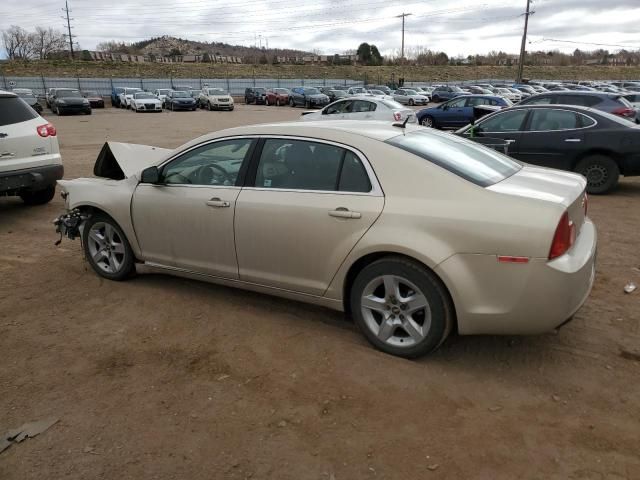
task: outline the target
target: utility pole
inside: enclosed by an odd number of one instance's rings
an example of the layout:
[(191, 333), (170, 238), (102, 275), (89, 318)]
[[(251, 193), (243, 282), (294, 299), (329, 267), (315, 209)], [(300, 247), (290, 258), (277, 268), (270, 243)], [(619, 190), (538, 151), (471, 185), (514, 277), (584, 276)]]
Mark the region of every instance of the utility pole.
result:
[(74, 58), (73, 37), (72, 38), (70, 20), (71, 20), (69, 16), (70, 11), (68, 5), (68, 0), (65, 0), (65, 8), (61, 9), (65, 12), (66, 16), (61, 18), (65, 19), (66, 18), (67, 27), (70, 50), (70, 54), (72, 61)]
[(525, 60), (526, 50), (526, 42), (529, 16), (536, 12), (530, 12), (530, 4), (531, 0), (527, 0), (527, 4), (526, 8), (524, 28), (519, 59), (518, 68), (518, 72), (516, 80), (517, 84), (522, 82), (524, 64)]
[(401, 55), (401, 62), (404, 58), (404, 47), (405, 27), (405, 17), (412, 15), (412, 13), (404, 13), (404, 12), (400, 15), (396, 16), (396, 18), (402, 18), (402, 34)]

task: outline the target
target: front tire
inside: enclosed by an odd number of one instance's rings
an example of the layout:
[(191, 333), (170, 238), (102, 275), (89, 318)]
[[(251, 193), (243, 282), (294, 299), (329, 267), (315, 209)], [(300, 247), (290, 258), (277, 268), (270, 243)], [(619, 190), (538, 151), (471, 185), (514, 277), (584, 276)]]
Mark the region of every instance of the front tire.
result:
[(290, 107), (295, 107), (295, 101), (292, 99), (290, 99), (289, 103)]
[(413, 99), (409, 99), (408, 105), (410, 106), (414, 106), (415, 104), (415, 103)]
[(265, 106), (269, 106), (270, 105), (269, 102), (268, 98), (265, 98)]
[(430, 116), (426, 116), (420, 121), (421, 125), (430, 128), (435, 128), (435, 123), (432, 117)]
[(586, 191), (590, 194), (602, 194), (607, 193), (613, 189), (617, 184), (619, 180), (620, 172), (618, 165), (613, 159), (605, 155), (598, 154), (586, 157), (577, 164), (575, 171), (584, 176), (587, 180), (587, 186)]
[(32, 206), (45, 204), (51, 201), (55, 194), (55, 185), (51, 185), (42, 190), (30, 191), (24, 191), (20, 193), (20, 197), (26, 205)]
[(358, 274), (351, 289), (350, 304), (354, 320), (369, 342), (381, 351), (405, 358), (415, 358), (426, 354), (436, 349), (447, 337), (451, 330), (454, 320), (453, 308), (447, 292), (437, 277), (427, 269), (413, 261), (400, 257), (386, 257), (369, 264)]
[(100, 213), (90, 217), (85, 223), (82, 234), (85, 257), (95, 272), (99, 275), (110, 280), (119, 281), (128, 277), (134, 272), (134, 254), (122, 230), (112, 218), (104, 214)]

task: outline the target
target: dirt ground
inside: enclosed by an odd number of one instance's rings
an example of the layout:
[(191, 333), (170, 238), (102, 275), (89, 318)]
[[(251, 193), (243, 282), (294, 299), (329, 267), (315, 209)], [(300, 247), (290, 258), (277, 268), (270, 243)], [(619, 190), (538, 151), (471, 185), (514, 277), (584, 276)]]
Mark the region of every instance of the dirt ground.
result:
[[(560, 333), (534, 337), (452, 337), (431, 357), (409, 362), (373, 350), (342, 314), (294, 302), (166, 276), (142, 276), (120, 283), (100, 280), (82, 259), (79, 242), (64, 241), (58, 248), (51, 220), (64, 209), (60, 197), (44, 207), (24, 207), (19, 199), (0, 198), (0, 410), (0, 433), (34, 420), (52, 417), (61, 419), (50, 430), (0, 453), (0, 479), (276, 479), (280, 480), (423, 479), (640, 479), (640, 290), (626, 295), (622, 287), (632, 280), (640, 286), (640, 180), (623, 180), (615, 194), (590, 198), (590, 214), (599, 228), (598, 274), (595, 287), (585, 306)], [(228, 126), (297, 118), (300, 109), (240, 106), (233, 112), (181, 112), (143, 115), (109, 108), (89, 116), (50, 117), (58, 129), (67, 178), (89, 175), (100, 147), (106, 139), (174, 147), (202, 133)]]

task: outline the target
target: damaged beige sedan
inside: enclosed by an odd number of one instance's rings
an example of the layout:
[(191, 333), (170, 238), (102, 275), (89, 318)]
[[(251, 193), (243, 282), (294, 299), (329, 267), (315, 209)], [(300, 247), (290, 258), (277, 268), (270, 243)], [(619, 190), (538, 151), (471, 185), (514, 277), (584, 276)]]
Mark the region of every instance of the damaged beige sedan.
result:
[(586, 182), (581, 175), (522, 165), (497, 152), (456, 136), (416, 126), (378, 122), (320, 122), (256, 125), (220, 131), (196, 139), (174, 150), (108, 142), (99, 154), (92, 178), (59, 181), (68, 211), (56, 220), (58, 233), (71, 238), (82, 237), (85, 256), (97, 274), (111, 280), (124, 280), (136, 272), (166, 273), (285, 297), (349, 312), (368, 340), (378, 349), (404, 358), (427, 354), (441, 344), (454, 328), (461, 334), (535, 334), (556, 329), (570, 319), (586, 300), (595, 278), (596, 229), (587, 216)]

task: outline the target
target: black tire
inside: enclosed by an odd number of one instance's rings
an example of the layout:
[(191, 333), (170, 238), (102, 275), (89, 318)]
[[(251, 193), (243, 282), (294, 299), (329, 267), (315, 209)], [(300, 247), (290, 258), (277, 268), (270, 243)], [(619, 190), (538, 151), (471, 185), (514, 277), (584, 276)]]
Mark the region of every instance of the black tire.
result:
[(87, 116), (88, 115), (92, 115), (92, 110), (89, 110), (85, 112)]
[(234, 109), (234, 107), (233, 106), (229, 108), (229, 111), (233, 111)]
[(599, 154), (584, 157), (576, 166), (575, 171), (584, 176), (587, 180), (587, 187), (586, 189), (589, 194), (602, 194), (607, 193), (613, 189), (617, 184), (619, 180), (620, 172), (618, 165), (613, 159), (605, 155)]
[[(439, 279), (431, 272), (417, 263), (405, 258), (390, 256), (376, 261), (366, 266), (357, 276), (351, 289), (350, 301), (351, 311), (355, 322), (369, 342), (378, 349), (386, 353), (405, 358), (414, 358), (422, 356), (436, 349), (448, 337), (454, 322), (454, 310), (448, 294)], [(368, 325), (361, 306), (361, 298), (368, 285), (380, 277), (388, 275), (401, 278), (412, 283), (427, 300), (430, 313), (430, 324), (423, 338), (418, 342), (406, 347), (389, 343), (379, 339), (377, 335)], [(395, 343), (402, 343), (405, 331), (400, 324), (391, 329)], [(390, 316), (393, 309), (400, 310), (394, 314), (403, 319), (402, 302), (394, 303), (389, 311)], [(413, 322), (419, 322), (420, 318), (412, 316)], [(378, 313), (381, 323), (383, 315)], [(407, 336), (406, 340), (410, 343), (411, 337)], [(425, 315), (421, 319), (425, 322)], [(423, 327), (426, 322), (418, 326)], [(383, 296), (387, 294), (385, 290)]]
[(269, 102), (267, 98), (265, 98), (265, 106), (269, 106)]
[(280, 102), (279, 99), (276, 99), (275, 104), (276, 107), (279, 107), (280, 106)]
[(437, 95), (433, 97), (432, 96), (432, 101), (436, 103), (440, 103), (441, 101), (440, 97)]
[(414, 106), (415, 104), (415, 103), (413, 99), (409, 99), (408, 105), (410, 106)]
[(295, 106), (295, 101), (292, 99), (290, 99), (289, 103), (290, 107), (295, 107), (296, 105)]
[[(82, 234), (84, 253), (88, 262), (96, 273), (100, 276), (107, 279), (115, 281), (121, 281), (131, 276), (135, 270), (135, 257), (128, 241), (122, 230), (116, 222), (106, 214), (98, 213), (90, 217), (85, 223)], [(101, 268), (91, 255), (90, 250), (95, 242), (89, 237), (92, 227), (98, 223), (109, 224), (116, 233), (124, 248), (124, 253), (122, 258), (121, 265), (117, 272), (113, 273), (109, 273)]]
[(308, 101), (305, 101), (305, 107), (306, 109), (310, 109), (311, 107), (310, 101), (306, 100)]
[(32, 206), (45, 204), (51, 201), (55, 194), (55, 185), (50, 185), (44, 189), (33, 191), (24, 191), (20, 193), (20, 197), (26, 205)]

